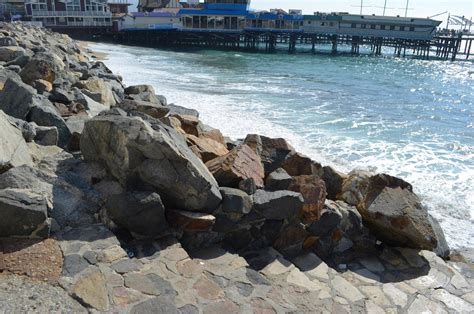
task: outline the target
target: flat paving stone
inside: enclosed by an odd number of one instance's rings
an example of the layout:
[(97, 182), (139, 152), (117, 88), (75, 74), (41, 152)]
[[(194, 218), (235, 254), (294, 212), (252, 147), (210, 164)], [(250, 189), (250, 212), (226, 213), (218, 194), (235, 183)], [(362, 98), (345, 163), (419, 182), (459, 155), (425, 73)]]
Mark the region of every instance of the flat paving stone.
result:
[(391, 305), (391, 303), (382, 290), (379, 286), (359, 286), (358, 289), (363, 293), (371, 300), (376, 304), (380, 306), (387, 306)]
[(447, 313), (447, 311), (440, 305), (430, 300), (424, 296), (422, 295), (417, 295), (417, 296), (413, 302), (412, 302), (407, 311), (408, 314), (433, 313)]
[(124, 259), (119, 261), (118, 261), (111, 265), (110, 267), (118, 273), (123, 274), (131, 272), (135, 272), (141, 269), (142, 265), (138, 262), (134, 260), (128, 259)]
[(179, 314), (179, 312), (175, 305), (173, 301), (165, 297), (158, 296), (160, 297), (155, 297), (144, 301), (140, 303), (133, 306), (130, 311), (131, 314)]
[(474, 313), (474, 306), (468, 302), (458, 297), (451, 294), (445, 290), (443, 289), (436, 289), (431, 295), (434, 299), (438, 300), (444, 304), (449, 308), (459, 313)]
[(287, 279), (286, 277), (286, 281), (290, 284), (296, 285), (304, 288), (308, 290), (309, 291), (317, 291), (321, 290), (322, 286), (320, 282), (315, 280), (316, 281), (311, 281), (305, 274), (298, 269), (295, 268), (289, 273)]
[(351, 302), (355, 302), (364, 298), (364, 297), (360, 291), (346, 280), (339, 276), (336, 276), (335, 278), (331, 280), (331, 283), (334, 290), (342, 297), (350, 301)]
[(209, 300), (216, 300), (224, 296), (224, 291), (215, 282), (204, 276), (201, 276), (201, 277), (193, 286), (194, 289), (196, 289), (198, 295), (203, 298)]
[(385, 294), (392, 302), (394, 304), (403, 308), (406, 306), (408, 299), (408, 295), (396, 287), (393, 283), (382, 284), (382, 289)]
[(293, 260), (293, 263), (302, 271), (308, 276), (312, 279), (316, 279), (328, 280), (329, 278), (328, 273), (329, 269), (328, 265), (317, 256), (313, 253), (309, 253), (304, 255), (299, 256)]

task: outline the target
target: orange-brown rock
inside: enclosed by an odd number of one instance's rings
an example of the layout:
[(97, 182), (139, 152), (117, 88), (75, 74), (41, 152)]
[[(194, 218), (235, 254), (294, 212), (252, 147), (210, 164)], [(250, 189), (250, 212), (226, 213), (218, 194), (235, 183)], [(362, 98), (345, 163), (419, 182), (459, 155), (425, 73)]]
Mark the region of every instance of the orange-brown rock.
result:
[(211, 229), (215, 222), (216, 218), (212, 215), (200, 213), (184, 211), (176, 210), (167, 210), (167, 219), (170, 225), (176, 228), (186, 231), (206, 231)]
[(288, 174), (292, 176), (311, 175), (315, 175), (322, 176), (322, 168), (320, 164), (312, 160), (308, 157), (300, 153), (295, 152), (289, 154), (283, 162), (282, 167)]
[(221, 156), (225, 155), (229, 152), (227, 148), (224, 144), (218, 142), (210, 138), (200, 137), (200, 138), (193, 135), (187, 135), (186, 137), (188, 145), (197, 156), (205, 162)]
[(225, 138), (219, 129), (215, 129), (209, 127), (205, 129), (200, 136), (200, 138), (206, 138), (211, 139), (225, 146), (226, 144)]
[(324, 206), (326, 198), (326, 191), (325, 182), (317, 176), (313, 175), (303, 175), (294, 177), (294, 182), (290, 185), (289, 190), (301, 193), (304, 200), (304, 204), (302, 209), (302, 213), (303, 217), (309, 221), (315, 221), (319, 219), (320, 213)]
[(299, 253), (303, 248), (304, 244), (306, 240), (310, 235), (304, 228), (301, 224), (293, 224), (288, 226), (280, 233), (278, 237), (273, 244), (273, 247), (279, 251), (291, 254), (292, 252)]
[(217, 181), (220, 186), (233, 187), (238, 187), (239, 182), (244, 179), (253, 178), (257, 187), (263, 187), (264, 170), (260, 159), (251, 148), (244, 144), (236, 147), (227, 154), (216, 158), (207, 162), (206, 165)]

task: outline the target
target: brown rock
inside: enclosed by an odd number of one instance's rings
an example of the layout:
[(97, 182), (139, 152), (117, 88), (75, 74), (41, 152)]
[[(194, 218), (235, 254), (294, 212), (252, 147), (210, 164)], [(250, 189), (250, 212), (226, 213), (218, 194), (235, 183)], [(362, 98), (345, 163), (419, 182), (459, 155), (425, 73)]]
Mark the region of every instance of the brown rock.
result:
[(75, 297), (80, 299), (83, 303), (96, 309), (100, 311), (107, 311), (109, 308), (109, 304), (108, 295), (105, 278), (102, 273), (98, 269), (94, 267), (85, 271), (78, 279), (72, 288), (72, 293)]
[(99, 253), (97, 258), (99, 262), (107, 263), (111, 263), (119, 259), (127, 256), (126, 252), (123, 249), (123, 248), (118, 245), (114, 245), (110, 247), (104, 250), (103, 250)]
[(203, 307), (203, 313), (210, 314), (220, 314), (224, 313), (229, 314), (234, 314), (241, 313), (238, 306), (233, 302), (227, 299), (218, 302), (214, 302), (207, 305)]
[(245, 179), (253, 178), (257, 187), (263, 187), (264, 170), (260, 158), (253, 152), (251, 148), (244, 144), (245, 145), (240, 145), (231, 150), (228, 154), (221, 156), (207, 162), (206, 165), (221, 186), (234, 187), (238, 187), (239, 182)]
[(226, 146), (226, 142), (224, 138), (224, 137), (219, 129), (212, 128), (208, 127), (202, 133), (200, 137), (202, 138), (206, 138), (211, 139), (225, 146)]
[(449, 252), (444, 236), (437, 222), (428, 213), (427, 209), (423, 207), (420, 200), (412, 191), (411, 185), (404, 181), (398, 178), (382, 174), (370, 177), (367, 184), (366, 195), (363, 201), (358, 204), (357, 208), (369, 229), (380, 239), (392, 245), (422, 249), (435, 250), (440, 256), (447, 256)]
[(203, 137), (199, 138), (193, 135), (187, 135), (186, 137), (188, 145), (199, 158), (206, 162), (215, 158), (225, 155), (229, 152), (226, 146), (212, 139)]
[(282, 167), (288, 174), (292, 176), (309, 175), (315, 175), (322, 176), (322, 168), (320, 164), (313, 161), (308, 157), (299, 153), (295, 152), (289, 154), (283, 162)]
[(261, 156), (263, 148), (262, 140), (260, 136), (255, 134), (248, 134), (244, 140), (244, 142), (243, 143), (250, 147), (257, 155)]
[(321, 210), (323, 209), (326, 198), (326, 191), (325, 182), (317, 176), (313, 175), (303, 175), (294, 177), (294, 181), (290, 185), (289, 190), (301, 193), (304, 200), (304, 204), (302, 210), (303, 217), (310, 222), (315, 221), (319, 219)]
[(193, 116), (189, 115), (173, 115), (173, 117), (176, 117), (181, 123), (181, 128), (188, 134), (190, 134), (199, 137), (203, 132), (203, 126), (198, 117)]
[(371, 173), (366, 171), (360, 170), (352, 170), (344, 180), (341, 190), (343, 190), (336, 196), (337, 200), (342, 200), (350, 205), (357, 206), (365, 197), (368, 191), (369, 180), (372, 175)]
[(213, 215), (205, 214), (201, 213), (184, 211), (176, 210), (167, 210), (167, 219), (170, 225), (176, 228), (186, 231), (203, 231), (210, 230), (214, 224), (216, 219)]
[(39, 79), (34, 81), (33, 86), (38, 92), (39, 93), (47, 92), (51, 92), (53, 88), (52, 84), (51, 83), (47, 81), (42, 79)]

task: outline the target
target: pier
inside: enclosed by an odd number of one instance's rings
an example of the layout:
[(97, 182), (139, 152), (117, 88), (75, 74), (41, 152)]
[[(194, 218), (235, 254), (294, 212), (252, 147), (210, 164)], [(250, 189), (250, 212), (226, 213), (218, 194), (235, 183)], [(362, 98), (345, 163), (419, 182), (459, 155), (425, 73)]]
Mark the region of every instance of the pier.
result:
[[(386, 55), (391, 53), (397, 57), (415, 57), (428, 60), (433, 59), (452, 60), (468, 60), (472, 54), (474, 34), (468, 34), (452, 36), (441, 35), (435, 37), (431, 40), (418, 40), (400, 39), (366, 36), (335, 35), (329, 34), (306, 34), (302, 32), (241, 31), (237, 32), (222, 32), (182, 30), (143, 30), (139, 31), (127, 31), (115, 33), (101, 34), (107, 38), (121, 44), (127, 44), (161, 48), (187, 46), (200, 47), (214, 49), (222, 49), (272, 53), (278, 51), (286, 50), (290, 53), (305, 52), (315, 54), (325, 53), (334, 55), (340, 53), (355, 55), (366, 54), (375, 56)], [(361, 46), (366, 48), (361, 50)]]

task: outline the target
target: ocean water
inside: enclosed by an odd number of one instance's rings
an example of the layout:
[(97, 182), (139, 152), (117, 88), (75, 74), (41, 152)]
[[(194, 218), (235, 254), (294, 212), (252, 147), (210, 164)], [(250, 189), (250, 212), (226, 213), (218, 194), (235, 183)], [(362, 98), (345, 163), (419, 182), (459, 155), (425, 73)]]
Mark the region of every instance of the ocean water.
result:
[(105, 62), (114, 72), (122, 75), (127, 85), (146, 83), (153, 85), (158, 93), (166, 96), (169, 102), (199, 110), (202, 121), (222, 130), (224, 134), (234, 138), (243, 138), (248, 132), (287, 138), (295, 148), (325, 165), (329, 165), (346, 172), (358, 168), (399, 176), (410, 182), (432, 214), (440, 221), (451, 248), (474, 247), (474, 63), (467, 62), (428, 61), (387, 57), (360, 57), (278, 53), (272, 54), (204, 50), (183, 52), (105, 44), (92, 44), (92, 50), (108, 53), (108, 58)]

